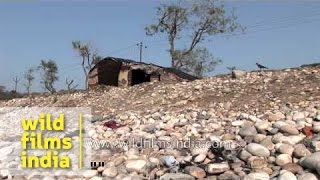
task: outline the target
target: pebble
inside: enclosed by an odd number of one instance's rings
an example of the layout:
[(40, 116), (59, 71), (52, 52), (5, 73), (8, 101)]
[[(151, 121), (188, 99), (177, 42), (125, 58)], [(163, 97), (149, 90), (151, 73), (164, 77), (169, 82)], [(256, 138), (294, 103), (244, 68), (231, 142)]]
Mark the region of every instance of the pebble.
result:
[(213, 174), (219, 174), (224, 172), (230, 169), (229, 165), (227, 164), (229, 163), (211, 163), (213, 164), (208, 164), (207, 168), (207, 172)]
[(97, 175), (98, 173), (98, 171), (94, 170), (88, 170), (84, 172), (83, 171), (83, 176), (86, 178), (91, 178)]
[(301, 142), (305, 137), (306, 136), (302, 135), (298, 134), (300, 135), (293, 135), (287, 136), (287, 139), (286, 139), (289, 144), (294, 145)]
[[(204, 147), (199, 147), (201, 148), (195, 148), (191, 149), (191, 153), (193, 156), (201, 154), (206, 154), (208, 152), (208, 148)], [(216, 141), (220, 139), (213, 140), (212, 138), (212, 141)]]
[(305, 118), (305, 114), (302, 112), (295, 112), (292, 118), (294, 121), (301, 120), (299, 119), (304, 119)]
[(320, 131), (320, 122), (313, 122), (313, 128), (312, 129), (315, 133), (319, 133)]
[(265, 147), (269, 150), (273, 150), (275, 147), (275, 146), (272, 141), (272, 136), (271, 138), (270, 136), (265, 138), (260, 142), (258, 143), (262, 145)]
[(178, 165), (179, 163), (175, 158), (174, 156), (164, 156), (163, 159), (164, 164), (168, 167), (173, 167)]
[(117, 166), (121, 164), (125, 161), (125, 157), (123, 156), (122, 156), (115, 158), (114, 161), (113, 161), (115, 166)]
[(319, 174), (320, 170), (320, 152), (316, 152), (312, 154), (305, 157), (300, 160), (300, 164), (302, 167), (307, 168), (309, 169), (318, 171)]
[(267, 167), (268, 164), (266, 160), (263, 158), (255, 156), (253, 156), (248, 159), (248, 163), (252, 169), (262, 169), (266, 167)]
[(244, 177), (244, 180), (268, 180), (270, 179), (268, 174), (264, 172), (254, 172), (250, 173)]
[(239, 132), (239, 135), (243, 137), (248, 136), (255, 136), (257, 133), (257, 131), (255, 127), (253, 126), (245, 126), (241, 128)]
[(283, 164), (282, 169), (285, 170), (289, 171), (295, 174), (302, 172), (303, 172), (303, 168), (299, 165), (295, 163), (288, 163), (284, 165)]
[(314, 174), (310, 173), (304, 173), (298, 176), (298, 180), (318, 180), (318, 179)]
[(42, 179), (43, 180), (55, 180), (55, 178), (50, 176), (47, 176)]
[(1, 148), (0, 151), (0, 161), (2, 161), (7, 158), (9, 154), (13, 152), (14, 147), (12, 146), (7, 145), (7, 146)]
[(242, 126), (244, 123), (244, 121), (240, 120), (236, 120), (238, 121), (234, 121), (230, 124), (232, 124), (232, 126)]
[(288, 163), (291, 163), (292, 161), (292, 157), (288, 154), (281, 154), (277, 156), (276, 159), (276, 164), (280, 166), (282, 166)]
[(167, 173), (163, 175), (160, 178), (160, 180), (194, 180), (196, 179), (192, 176), (187, 174), (179, 173)]
[(239, 158), (245, 161), (246, 161), (253, 155), (251, 154), (247, 151), (246, 150), (242, 150), (239, 156)]
[(281, 126), (280, 129), (281, 132), (286, 133), (293, 135), (298, 135), (299, 133), (299, 131), (294, 127), (290, 125), (283, 125), (285, 126)]
[(1, 170), (0, 171), (0, 178), (5, 179), (7, 179), (10, 174), (9, 170), (3, 169)]
[(144, 172), (146, 171), (147, 161), (142, 159), (130, 159), (125, 162), (125, 166), (128, 171), (131, 172)]
[(260, 132), (262, 132), (266, 130), (270, 127), (271, 127), (271, 123), (267, 121), (258, 121), (255, 125), (256, 129)]
[(204, 178), (206, 176), (206, 172), (201, 168), (194, 166), (188, 166), (186, 167), (185, 168), (185, 172), (190, 175), (195, 177), (196, 178), (201, 179), (199, 178)]
[(278, 176), (277, 180), (297, 180), (296, 176), (291, 172), (290, 171), (282, 170), (280, 173), (279, 178)]
[(199, 163), (204, 161), (206, 157), (206, 154), (201, 154), (197, 155), (194, 159), (194, 162)]
[(294, 147), (292, 145), (286, 144), (280, 144), (277, 149), (277, 151), (283, 154), (287, 154), (292, 155), (294, 150)]
[(241, 180), (241, 177), (237, 175), (232, 171), (228, 171), (224, 172), (225, 173), (219, 175), (217, 179), (220, 180)]
[(263, 134), (258, 134), (253, 138), (255, 139), (253, 139), (255, 143), (259, 143), (264, 140), (267, 136)]
[(114, 178), (116, 175), (117, 177), (118, 172), (116, 167), (112, 166), (113, 167), (107, 167), (107, 168), (103, 170), (102, 175), (107, 177)]
[(270, 152), (267, 148), (262, 145), (255, 143), (251, 143), (247, 146), (246, 150), (250, 153), (256, 156), (266, 157), (270, 156)]
[(298, 144), (294, 146), (294, 151), (293, 153), (295, 157), (299, 158), (304, 157), (312, 154), (311, 153), (308, 149), (307, 149), (305, 145), (301, 144)]
[(276, 121), (281, 120), (285, 118), (285, 115), (284, 114), (280, 112), (276, 112), (276, 113), (269, 114), (268, 118), (270, 122), (271, 121)]

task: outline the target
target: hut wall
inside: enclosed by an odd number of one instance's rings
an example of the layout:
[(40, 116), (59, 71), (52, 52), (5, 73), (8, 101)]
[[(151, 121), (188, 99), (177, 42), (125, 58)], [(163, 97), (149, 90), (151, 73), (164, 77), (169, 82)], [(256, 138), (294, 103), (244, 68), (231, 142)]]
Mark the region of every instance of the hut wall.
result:
[(122, 69), (121, 71), (120, 69), (118, 81), (118, 86), (121, 87), (125, 87), (129, 85), (128, 77), (129, 71), (128, 69)]
[(121, 62), (113, 61), (105, 61), (104, 63), (100, 63), (98, 67), (99, 84), (109, 85), (114, 86), (118, 86), (118, 79), (121, 66), (122, 63)]
[(99, 82), (98, 81), (98, 70), (99, 69), (95, 68), (90, 72), (88, 82), (89, 87), (93, 87), (97, 86)]

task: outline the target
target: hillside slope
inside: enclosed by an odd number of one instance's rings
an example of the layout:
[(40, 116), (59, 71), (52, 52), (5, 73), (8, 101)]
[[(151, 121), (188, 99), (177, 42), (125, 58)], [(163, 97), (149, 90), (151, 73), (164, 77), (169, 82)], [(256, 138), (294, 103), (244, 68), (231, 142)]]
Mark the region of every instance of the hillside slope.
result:
[[(32, 106), (85, 107), (92, 107), (94, 117), (95, 132), (91, 134), (94, 139), (112, 141), (144, 138), (165, 141), (188, 141), (190, 137), (193, 141), (228, 142), (234, 143), (232, 148), (222, 147), (208, 147), (204, 148), (186, 147), (162, 147), (158, 145), (151, 148), (123, 148), (104, 150), (98, 150), (95, 155), (96, 159), (108, 162), (107, 166), (85, 172), (82, 176), (88, 179), (96, 179), (100, 178), (109, 179), (192, 179), (196, 178), (221, 179), (285, 179), (292, 179), (296, 178), (309, 180), (319, 178), (320, 170), (320, 66), (306, 66), (297, 68), (278, 70), (247, 72), (241, 78), (232, 79), (230, 75), (223, 75), (190, 82), (172, 83), (148, 83), (126, 88), (109, 87), (87, 92), (78, 92), (67, 94), (30, 97), (5, 101), (0, 101), (0, 107), (11, 106), (19, 106), (28, 107)], [(120, 123), (122, 127), (114, 126), (114, 122)], [(66, 176), (70, 179), (75, 178)]]
[(191, 107), (206, 109), (207, 108), (214, 108), (218, 110), (227, 105), (229, 111), (247, 111), (251, 113), (263, 112), (275, 106), (275, 104), (284, 105), (299, 105), (300, 101), (314, 102), (319, 100), (319, 89), (320, 77), (319, 66), (315, 67), (307, 67), (282, 70), (257, 72), (248, 72), (245, 76), (238, 79), (232, 79), (229, 75), (225, 75), (188, 82), (166, 84), (162, 82), (158, 83), (148, 83), (127, 88), (108, 87), (103, 90), (86, 92), (82, 92), (60, 95), (53, 95), (16, 99), (9, 101), (0, 101), (0, 106), (60, 106), (64, 107), (89, 106), (96, 110), (98, 115), (108, 114), (111, 112), (120, 113), (128, 111), (134, 111), (138, 112), (146, 110), (151, 111), (165, 110), (172, 111), (176, 111), (182, 108)]

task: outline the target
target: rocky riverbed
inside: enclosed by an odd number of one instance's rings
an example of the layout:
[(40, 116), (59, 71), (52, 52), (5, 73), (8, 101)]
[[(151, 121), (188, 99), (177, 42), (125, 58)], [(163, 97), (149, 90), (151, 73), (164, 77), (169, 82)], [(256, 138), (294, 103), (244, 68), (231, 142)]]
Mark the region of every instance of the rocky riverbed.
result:
[[(278, 180), (317, 180), (320, 176), (320, 66), (306, 66), (297, 68), (270, 71), (237, 73), (235, 79), (228, 75), (223, 75), (190, 82), (172, 83), (148, 83), (126, 88), (109, 87), (87, 92), (79, 92), (56, 95), (43, 95), (0, 102), (0, 106), (18, 106), (29, 107), (34, 106), (83, 107), (92, 107), (94, 118), (92, 122), (95, 129), (88, 133), (96, 142), (103, 140), (109, 142), (129, 143), (133, 141), (138, 142), (135, 147), (117, 145), (116, 147), (95, 150), (94, 157), (97, 161), (107, 162), (104, 166), (85, 171), (81, 174), (71, 173), (60, 177), (58, 172), (43, 176), (46, 179), (153, 179), (172, 180), (176, 179), (263, 180), (273, 179)], [(27, 179), (43, 179), (37, 175), (12, 176), (4, 170), (0, 172), (0, 178)], [(11, 153), (10, 147), (15, 145), (0, 144), (0, 166), (5, 166), (2, 161), (7, 153)], [(156, 141), (150, 146), (150, 140)]]

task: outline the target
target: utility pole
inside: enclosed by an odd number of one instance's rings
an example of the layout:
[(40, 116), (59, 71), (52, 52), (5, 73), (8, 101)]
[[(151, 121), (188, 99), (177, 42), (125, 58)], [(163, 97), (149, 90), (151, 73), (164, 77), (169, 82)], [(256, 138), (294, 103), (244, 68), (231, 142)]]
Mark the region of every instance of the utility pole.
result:
[(17, 87), (18, 83), (20, 80), (17, 75), (14, 79), (13, 77), (14, 84), (15, 82), (15, 87), (14, 91), (17, 92)]
[[(141, 42), (136, 45), (139, 46), (140, 52), (140, 62), (142, 62), (142, 56), (143, 46), (143, 42)], [(144, 48), (147, 48), (147, 46), (144, 46)]]

